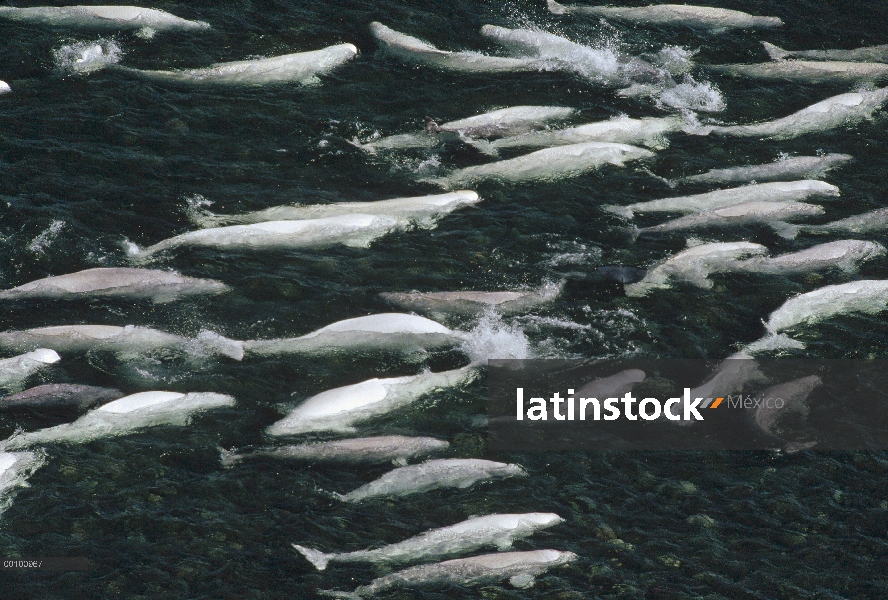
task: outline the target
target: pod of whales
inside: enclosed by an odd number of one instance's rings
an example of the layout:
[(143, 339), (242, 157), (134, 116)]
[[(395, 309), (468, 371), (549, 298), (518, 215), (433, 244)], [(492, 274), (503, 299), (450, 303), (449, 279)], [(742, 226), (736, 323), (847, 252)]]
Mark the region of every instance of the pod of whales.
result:
[(564, 280), (557, 283), (547, 283), (537, 290), (523, 291), (505, 291), (491, 292), (475, 291), (387, 293), (379, 294), (380, 298), (394, 305), (404, 309), (427, 314), (433, 317), (455, 315), (478, 315), (492, 309), (500, 314), (507, 315), (523, 313), (554, 300), (559, 296), (564, 286)]
[(392, 564), (441, 559), (448, 556), (466, 553), (492, 546), (500, 550), (510, 549), (514, 541), (530, 536), (535, 532), (562, 523), (564, 519), (553, 513), (527, 513), (523, 514), (493, 514), (469, 519), (451, 526), (431, 530), (401, 542), (370, 550), (339, 553), (325, 553), (295, 544), (292, 546), (319, 570), (323, 570), (331, 563), (375, 563)]
[(193, 213), (190, 219), (202, 228), (223, 226), (233, 224), (248, 224), (275, 221), (304, 220), (337, 217), (354, 214), (378, 215), (408, 220), (420, 227), (433, 228), (439, 218), (461, 208), (471, 206), (481, 201), (476, 191), (461, 190), (444, 194), (393, 199), (369, 202), (340, 202), (329, 204), (302, 204), (274, 207), (259, 211), (238, 215), (223, 215), (206, 212)]
[(796, 180), (800, 178), (811, 179), (823, 176), (829, 171), (853, 159), (851, 155), (832, 153), (819, 156), (803, 156), (789, 157), (765, 164), (714, 169), (704, 173), (674, 180), (669, 184), (694, 184), (698, 183), (719, 184), (745, 182), (762, 182)]
[(17, 356), (0, 360), (0, 388), (11, 390), (21, 389), (21, 384), (26, 378), (49, 365), (61, 360), (58, 354), (52, 349), (38, 347), (24, 354)]
[(853, 49), (808, 50), (796, 51), (789, 51), (767, 42), (761, 42), (769, 55), (774, 60), (782, 60), (788, 58), (800, 58), (812, 60), (866, 62), (888, 62), (888, 45), (883, 45)]
[(346, 439), (323, 442), (312, 442), (303, 444), (242, 450), (222, 450), (221, 455), (221, 463), (223, 467), (231, 467), (247, 459), (262, 457), (278, 459), (318, 462), (327, 462), (356, 464), (392, 461), (396, 464), (405, 464), (408, 459), (441, 451), (449, 447), (449, 442), (428, 437), (407, 437), (398, 435)]
[(665, 198), (623, 206), (606, 205), (601, 208), (606, 211), (631, 220), (636, 213), (663, 212), (688, 214), (732, 206), (740, 203), (757, 202), (797, 202), (814, 198), (838, 197), (841, 191), (835, 186), (818, 180), (804, 180), (789, 182), (776, 182), (757, 184), (693, 195)]
[(408, 352), (427, 350), (455, 345), (468, 340), (467, 334), (451, 330), (436, 322), (419, 316), (400, 313), (383, 313), (339, 321), (300, 337), (245, 341), (241, 343), (246, 354), (271, 355), (285, 353), (327, 353), (348, 350), (352, 351), (369, 350), (396, 350)]
[(132, 6), (67, 6), (65, 7), (31, 7), (27, 8), (7, 7), (0, 7), (0, 18), (27, 23), (72, 28), (107, 30), (123, 30), (184, 31), (209, 29), (210, 25), (206, 22), (186, 20), (161, 10)]
[(879, 82), (888, 78), (888, 64), (882, 63), (843, 62), (833, 61), (812, 61), (792, 60), (750, 64), (706, 65), (708, 70), (735, 77), (741, 77), (766, 81), (785, 81), (814, 84), (819, 83), (850, 83), (866, 81)]
[(622, 166), (627, 162), (653, 157), (653, 152), (630, 145), (599, 142), (587, 142), (543, 149), (511, 159), (454, 170), (446, 176), (425, 180), (445, 188), (449, 188), (489, 180), (494, 180), (512, 183), (520, 183), (532, 181), (549, 181), (578, 176), (607, 164)]
[(427, 393), (464, 384), (476, 377), (477, 371), (473, 366), (437, 373), (428, 372), (412, 376), (381, 379), (371, 379), (360, 383), (337, 388), (320, 393), (307, 399), (283, 418), (266, 429), (266, 434), (274, 436), (294, 435), (320, 431), (355, 432), (354, 424), (406, 407)]
[(0, 445), (5, 450), (22, 449), (39, 444), (58, 443), (84, 443), (100, 438), (125, 435), (146, 427), (165, 425), (186, 426), (194, 414), (209, 409), (235, 405), (234, 397), (215, 393), (183, 393), (160, 391), (149, 391), (126, 396), (92, 410), (73, 422), (31, 432), (16, 434)]
[(117, 389), (73, 384), (45, 384), (0, 399), (0, 410), (24, 408), (68, 408), (87, 409), (123, 397), (124, 393)]
[(354, 44), (346, 43), (328, 47), (318, 50), (265, 58), (214, 64), (209, 67), (169, 71), (137, 69), (114, 64), (107, 67), (154, 82), (190, 85), (265, 85), (289, 83), (314, 84), (319, 81), (317, 76), (329, 72), (353, 58), (358, 52)]
[(50, 277), (30, 282), (11, 289), (0, 291), (0, 300), (10, 300), (44, 298), (51, 299), (62, 299), (106, 297), (145, 298), (157, 303), (168, 302), (191, 295), (207, 295), (224, 293), (229, 290), (228, 286), (215, 280), (186, 277), (174, 272), (157, 270), (130, 268), (95, 268), (69, 274)]
[(0, 451), (0, 516), (11, 503), (15, 487), (27, 487), (27, 478), (45, 462), (44, 454), (37, 452), (10, 452)]
[(720, 208), (706, 210), (668, 221), (662, 224), (634, 230), (635, 234), (667, 233), (714, 227), (734, 227), (755, 224), (762, 224), (779, 231), (786, 226), (785, 222), (823, 214), (823, 207), (799, 202), (783, 202), (751, 201)]
[(482, 585), (488, 583), (496, 583), (507, 579), (513, 587), (523, 589), (532, 587), (535, 582), (535, 577), (552, 568), (573, 562), (577, 557), (575, 553), (553, 550), (536, 550), (520, 552), (496, 553), (417, 566), (383, 576), (373, 580), (370, 584), (358, 587), (353, 593), (321, 590), (324, 595), (355, 600), (394, 589), (411, 588), (436, 584)]
[(764, 28), (783, 27), (783, 22), (780, 18), (755, 16), (739, 11), (712, 7), (674, 4), (663, 4), (638, 7), (602, 6), (579, 5), (575, 4), (563, 5), (551, 0), (547, 0), (549, 11), (556, 15), (575, 14), (586, 16), (599, 17), (649, 25), (681, 25), (699, 29), (722, 30), (734, 28)]
[(517, 476), (527, 476), (526, 470), (517, 465), (478, 459), (439, 459), (398, 468), (386, 473), (378, 479), (346, 494), (333, 494), (335, 498), (345, 502), (358, 502), (369, 499), (399, 497), (445, 488), (454, 488), (465, 489), (480, 481)]

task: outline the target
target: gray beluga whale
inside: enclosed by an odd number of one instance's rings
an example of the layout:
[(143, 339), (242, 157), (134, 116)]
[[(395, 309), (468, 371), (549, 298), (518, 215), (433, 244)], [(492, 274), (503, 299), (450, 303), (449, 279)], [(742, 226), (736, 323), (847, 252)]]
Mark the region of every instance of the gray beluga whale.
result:
[(747, 242), (730, 242), (726, 243), (712, 243), (693, 246), (670, 257), (651, 269), (641, 281), (624, 285), (625, 295), (632, 297), (644, 296), (655, 290), (671, 288), (674, 281), (682, 281), (703, 289), (711, 289), (713, 284), (709, 279), (710, 274), (728, 271), (735, 267), (737, 260), (748, 257), (767, 254), (767, 248), (763, 245)]
[[(763, 402), (752, 410), (752, 421), (764, 434), (779, 437), (776, 428), (779, 418), (787, 413), (794, 413), (804, 417), (810, 413), (805, 401), (812, 392), (824, 382), (816, 375), (812, 375), (773, 386), (763, 391), (760, 396), (767, 399), (782, 399), (782, 405), (778, 408), (775, 403)], [(810, 443), (790, 443), (788, 450), (798, 450), (815, 445)]]
[(805, 344), (782, 333), (803, 326), (817, 323), (839, 315), (860, 314), (877, 314), (888, 308), (888, 280), (859, 280), (849, 283), (826, 286), (791, 298), (770, 314), (765, 324), (767, 333), (763, 338), (746, 346), (744, 351), (750, 354), (765, 351), (777, 350), (786, 348), (803, 349)]
[(267, 221), (251, 224), (209, 228), (183, 233), (143, 249), (131, 244), (127, 245), (131, 260), (138, 262), (149, 260), (160, 252), (188, 247), (203, 247), (223, 250), (286, 249), (321, 248), (339, 244), (351, 247), (366, 248), (372, 241), (389, 233), (410, 228), (409, 221), (383, 215), (361, 214), (346, 214), (337, 216), (300, 220)]
[(863, 234), (881, 231), (888, 229), (888, 208), (877, 209), (877, 210), (849, 217), (820, 225), (792, 225), (788, 224), (778, 232), (784, 237), (792, 239), (802, 232), (816, 235), (831, 234)]
[(777, 202), (755, 201), (736, 204), (725, 207), (707, 210), (668, 221), (658, 225), (634, 230), (635, 235), (684, 231), (702, 228), (719, 227), (735, 227), (756, 224), (764, 224), (778, 232), (786, 226), (786, 222), (824, 214), (824, 209), (819, 206), (798, 202)]
[(357, 55), (357, 49), (353, 44), (345, 43), (316, 50), (266, 58), (219, 63), (203, 68), (199, 68), (167, 71), (138, 69), (110, 63), (106, 68), (126, 73), (153, 82), (189, 85), (247, 85), (254, 86), (290, 83), (313, 84), (319, 82), (318, 75), (328, 73), (351, 59)]
[(577, 113), (576, 109), (564, 107), (548, 106), (513, 106), (461, 119), (446, 122), (439, 125), (429, 118), (424, 132), (400, 134), (372, 139), (362, 143), (356, 140), (355, 145), (361, 149), (373, 153), (382, 150), (396, 150), (412, 148), (434, 148), (445, 142), (467, 141), (479, 138), (495, 138), (517, 135), (545, 127), (549, 123), (565, 120)]
[(443, 194), (401, 198), (368, 202), (340, 202), (328, 204), (303, 204), (274, 207), (259, 211), (237, 215), (225, 215), (206, 212), (195, 212), (190, 215), (192, 221), (200, 227), (216, 227), (234, 224), (247, 224), (273, 221), (304, 220), (335, 217), (353, 214), (368, 214), (410, 220), (414, 225), (425, 228), (433, 228), (439, 218), (459, 209), (477, 204), (481, 200), (476, 192), (469, 190), (460, 190)]
[(597, 17), (650, 25), (681, 25), (699, 29), (722, 30), (737, 28), (771, 28), (783, 26), (783, 21), (779, 17), (756, 16), (740, 11), (704, 6), (665, 4), (637, 7), (573, 5), (563, 5), (551, 0), (547, 0), (549, 11), (557, 15), (574, 14)]
[(271, 355), (283, 353), (326, 353), (342, 351), (381, 350), (396, 350), (408, 352), (428, 350), (456, 345), (468, 339), (468, 334), (450, 329), (434, 321), (420, 316), (401, 313), (383, 313), (339, 321), (300, 337), (243, 341), (242, 345), (246, 353), (257, 355)]
[(8, 7), (0, 7), (0, 18), (21, 22), (59, 27), (104, 30), (190, 31), (210, 29), (210, 25), (206, 22), (187, 20), (161, 10), (134, 6), (67, 6), (63, 7), (30, 7), (26, 8)]
[(149, 328), (136, 326), (82, 325), (65, 325), (4, 332), (0, 333), (0, 347), (20, 350), (32, 350), (38, 348), (48, 348), (60, 352), (84, 352), (95, 350), (112, 352), (122, 356), (139, 355), (162, 349), (194, 350), (220, 354), (239, 361), (243, 356), (243, 349), (240, 341), (231, 340), (210, 332), (203, 332), (192, 340), (181, 336)]
[(609, 120), (561, 129), (551, 129), (502, 138), (489, 142), (482, 140), (473, 141), (472, 145), (483, 152), (496, 155), (503, 148), (544, 148), (595, 141), (645, 146), (656, 149), (662, 149), (668, 146), (667, 134), (682, 130), (685, 122), (680, 117), (651, 117), (636, 119), (625, 117), (620, 117)]
[(565, 281), (554, 283), (547, 283), (535, 290), (523, 291), (495, 291), (409, 292), (405, 293), (393, 292), (379, 294), (380, 298), (401, 308), (438, 317), (446, 317), (452, 315), (478, 315), (493, 308), (498, 314), (510, 315), (530, 311), (537, 307), (555, 300), (561, 294)]
[(427, 372), (411, 376), (380, 379), (376, 378), (322, 392), (307, 399), (281, 419), (267, 428), (266, 433), (273, 436), (295, 435), (321, 431), (354, 432), (356, 424), (406, 407), (432, 392), (465, 384), (477, 376), (477, 370), (473, 365), (459, 369), (435, 373)]
[[(740, 351), (722, 360), (704, 382), (689, 391), (689, 397), (694, 398), (710, 398), (723, 397), (741, 392), (747, 383), (764, 381), (765, 377), (761, 372), (757, 363), (746, 351)], [(686, 427), (693, 425), (695, 421), (671, 420), (669, 421), (677, 426)]]
[(53, 350), (46, 348), (36, 348), (24, 354), (0, 360), (0, 388), (11, 390), (19, 390), (23, 381), (33, 374), (42, 369), (61, 360), (60, 356)]
[(852, 49), (805, 50), (799, 51), (789, 51), (767, 42), (761, 42), (772, 60), (782, 60), (788, 58), (800, 58), (812, 60), (863, 62), (879, 62), (884, 63), (888, 62), (888, 45), (882, 45)]
[(651, 151), (631, 145), (600, 142), (588, 142), (579, 144), (573, 144), (540, 150), (514, 158), (455, 170), (442, 177), (423, 180), (447, 188), (488, 180), (495, 180), (512, 183), (519, 183), (533, 181), (553, 181), (565, 178), (578, 176), (608, 164), (623, 167), (627, 162), (654, 157)]
[(45, 455), (41, 452), (10, 452), (0, 451), (0, 514), (11, 505), (15, 488), (28, 486), (27, 479), (39, 468), (45, 463)]
[(372, 22), (369, 27), (372, 35), (386, 52), (402, 60), (459, 72), (485, 73), (535, 71), (541, 70), (541, 62), (536, 59), (490, 56), (474, 52), (455, 52), (441, 50), (421, 39), (398, 32), (378, 22)]
[(878, 243), (858, 240), (840, 240), (822, 244), (796, 252), (771, 257), (759, 256), (738, 262), (733, 266), (736, 270), (767, 274), (779, 274), (806, 273), (831, 268), (837, 268), (847, 272), (854, 272), (863, 262), (887, 255), (885, 247)]
[(820, 132), (841, 127), (847, 127), (869, 118), (888, 101), (888, 87), (869, 91), (852, 92), (831, 97), (782, 118), (757, 124), (743, 125), (703, 127), (699, 132), (703, 134), (711, 133), (721, 136), (746, 137), (760, 137), (778, 139), (788, 139), (810, 133)]
[(385, 474), (378, 479), (346, 494), (333, 494), (335, 498), (345, 502), (358, 502), (369, 499), (399, 497), (445, 488), (454, 488), (465, 489), (480, 481), (517, 476), (527, 476), (526, 470), (517, 465), (478, 459), (437, 459), (414, 465), (400, 467)]
[(796, 202), (811, 199), (836, 197), (840, 196), (839, 187), (817, 180), (802, 180), (790, 182), (773, 182), (749, 185), (699, 194), (659, 199), (622, 206), (606, 205), (601, 209), (628, 219), (634, 218), (635, 213), (664, 212), (689, 214), (726, 207), (747, 202)]
[(374, 579), (370, 584), (359, 587), (352, 592), (342, 592), (327, 590), (319, 591), (324, 595), (355, 600), (391, 590), (405, 588), (410, 589), (421, 586), (449, 584), (468, 585), (480, 585), (508, 580), (512, 586), (520, 589), (531, 588), (535, 583), (535, 578), (550, 569), (574, 562), (577, 557), (575, 553), (553, 550), (536, 550), (530, 551), (489, 554), (416, 566)]
[(855, 62), (790, 60), (748, 64), (705, 65), (707, 70), (730, 76), (767, 81), (784, 81), (815, 84), (820, 83), (833, 83), (880, 82), (888, 78), (888, 64)]
[(18, 433), (0, 444), (4, 450), (13, 450), (51, 443), (84, 443), (100, 438), (126, 435), (143, 428), (162, 425), (186, 426), (194, 414), (208, 409), (233, 406), (236, 402), (233, 397), (216, 393), (182, 393), (162, 391), (150, 391), (130, 395), (103, 405), (88, 412), (74, 422), (31, 432)]
[(49, 277), (24, 284), (11, 289), (0, 291), (0, 300), (10, 300), (44, 298), (49, 299), (61, 299), (105, 297), (146, 298), (158, 303), (168, 302), (190, 295), (209, 295), (227, 292), (230, 288), (219, 281), (187, 277), (171, 271), (131, 268), (93, 268), (69, 274)]
[(0, 410), (24, 408), (68, 408), (87, 409), (123, 397), (124, 393), (117, 389), (84, 385), (70, 384), (47, 384), (34, 387), (0, 399)]
[(742, 166), (711, 170), (705, 173), (685, 177), (671, 181), (669, 185), (689, 183), (705, 183), (716, 184), (746, 182), (754, 181), (760, 183), (775, 181), (797, 180), (801, 177), (808, 179), (816, 178), (824, 175), (829, 171), (851, 160), (851, 155), (832, 153), (819, 156), (800, 156), (784, 158), (767, 164)]
[(248, 450), (221, 450), (221, 463), (223, 467), (230, 467), (245, 460), (260, 457), (318, 462), (331, 462), (355, 464), (392, 461), (396, 464), (405, 465), (408, 459), (426, 455), (448, 449), (449, 442), (429, 437), (409, 437), (396, 435), (345, 439), (285, 446), (257, 448)]
[(514, 541), (527, 537), (538, 531), (562, 523), (564, 519), (553, 513), (526, 513), (522, 514), (493, 514), (472, 518), (454, 525), (431, 530), (401, 542), (370, 550), (338, 553), (325, 553), (296, 544), (292, 546), (319, 570), (324, 570), (331, 563), (372, 563), (393, 564), (437, 560), (449, 556), (468, 553), (490, 546), (503, 550), (510, 549)]

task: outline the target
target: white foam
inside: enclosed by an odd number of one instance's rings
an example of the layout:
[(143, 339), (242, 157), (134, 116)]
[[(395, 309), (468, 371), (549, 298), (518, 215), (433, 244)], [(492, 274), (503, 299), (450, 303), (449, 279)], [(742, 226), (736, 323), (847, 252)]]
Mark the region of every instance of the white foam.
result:
[(79, 42), (62, 46), (54, 51), (54, 61), (57, 69), (64, 72), (86, 74), (103, 68), (108, 65), (118, 63), (123, 56), (123, 51), (114, 39), (101, 39), (91, 42)]
[(530, 343), (522, 330), (518, 326), (506, 324), (497, 314), (491, 311), (485, 314), (474, 329), (470, 331), (467, 339), (462, 346), (463, 351), (471, 358), (473, 362), (494, 359), (526, 359), (531, 357)]
[(664, 89), (654, 96), (655, 103), (661, 108), (668, 106), (675, 109), (702, 112), (722, 112), (726, 106), (720, 90), (714, 85), (708, 82), (698, 82), (689, 74), (684, 76), (682, 83)]
[(49, 226), (29, 243), (28, 249), (36, 253), (43, 253), (47, 247), (51, 244), (65, 225), (65, 221), (54, 220)]

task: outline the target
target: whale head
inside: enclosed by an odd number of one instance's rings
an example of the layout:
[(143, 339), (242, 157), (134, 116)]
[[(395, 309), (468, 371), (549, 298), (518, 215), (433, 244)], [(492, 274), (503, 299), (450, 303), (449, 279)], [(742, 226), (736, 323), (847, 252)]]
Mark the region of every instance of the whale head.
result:
[(565, 521), (565, 519), (554, 513), (528, 513), (520, 515), (520, 522), (528, 525), (535, 529), (547, 528), (561, 523)]

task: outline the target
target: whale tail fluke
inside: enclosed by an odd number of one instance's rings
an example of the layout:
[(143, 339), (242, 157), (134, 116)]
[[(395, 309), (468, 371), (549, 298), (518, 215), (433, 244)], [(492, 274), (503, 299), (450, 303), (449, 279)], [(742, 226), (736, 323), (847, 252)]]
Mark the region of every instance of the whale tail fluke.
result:
[(548, 9), (552, 14), (561, 15), (566, 14), (567, 10), (564, 6), (558, 3), (553, 0), (547, 0), (547, 5)]
[(788, 223), (781, 221), (777, 221), (770, 223), (770, 227), (781, 237), (788, 239), (795, 239), (802, 229), (801, 226)]
[(319, 551), (295, 544), (292, 544), (293, 548), (297, 550), (301, 554), (319, 570), (325, 570), (332, 556)]
[(499, 154), (498, 149), (492, 145), (491, 141), (480, 139), (472, 139), (464, 138), (462, 141), (466, 144), (474, 148), (485, 155), (497, 157)]
[(242, 462), (244, 458), (245, 454), (234, 448), (227, 450), (219, 446), (217, 448), (220, 454), (220, 463), (223, 468), (230, 468)]
[(425, 130), (429, 133), (439, 133), (442, 131), (440, 127), (432, 117), (426, 116)]
[(647, 269), (631, 266), (611, 265), (597, 266), (597, 273), (604, 278), (624, 284), (632, 284), (641, 281), (647, 275)]
[(769, 56), (773, 60), (783, 60), (789, 56), (789, 52), (773, 44), (763, 41), (762, 44)]
[(632, 208), (627, 206), (609, 205), (605, 205), (601, 208), (606, 212), (611, 213), (626, 219), (631, 219), (635, 216)]

